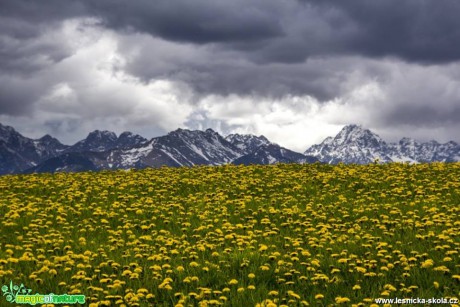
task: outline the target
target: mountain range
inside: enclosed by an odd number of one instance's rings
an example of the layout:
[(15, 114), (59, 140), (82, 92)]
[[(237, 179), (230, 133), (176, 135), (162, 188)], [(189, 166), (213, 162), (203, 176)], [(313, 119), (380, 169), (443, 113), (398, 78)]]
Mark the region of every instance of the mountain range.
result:
[(421, 143), (410, 138), (404, 137), (397, 143), (387, 143), (376, 134), (369, 130), (357, 125), (347, 125), (334, 137), (327, 137), (322, 143), (312, 146), (305, 151), (304, 154), (318, 158), (321, 162), (332, 164), (341, 162), (345, 163), (368, 164), (376, 161), (383, 162), (409, 162), (414, 163), (433, 162), (437, 161), (442, 162), (451, 162), (460, 161), (460, 145), (452, 141), (442, 144), (433, 140), (428, 142)]
[(124, 169), (168, 166), (172, 167), (202, 165), (244, 164), (309, 163), (320, 162), (335, 164), (339, 162), (365, 164), (378, 160), (382, 162), (429, 162), (438, 161), (447, 162), (460, 161), (460, 146), (453, 141), (443, 144), (433, 141), (421, 143), (409, 138), (404, 138), (398, 143), (387, 143), (374, 133), (358, 125), (347, 125), (334, 137), (328, 137), (321, 143), (310, 147), (303, 153), (298, 153), (271, 142), (266, 137), (247, 134), (231, 134), (225, 137), (210, 129), (204, 131), (196, 130), (178, 129), (163, 136), (153, 138), (149, 140), (139, 135), (124, 131), (118, 137), (114, 132), (95, 130), (84, 139), (72, 145), (65, 145), (49, 135), (36, 139), (27, 138), (11, 127), (0, 124), (0, 174), (70, 171), (81, 171), (111, 169)]

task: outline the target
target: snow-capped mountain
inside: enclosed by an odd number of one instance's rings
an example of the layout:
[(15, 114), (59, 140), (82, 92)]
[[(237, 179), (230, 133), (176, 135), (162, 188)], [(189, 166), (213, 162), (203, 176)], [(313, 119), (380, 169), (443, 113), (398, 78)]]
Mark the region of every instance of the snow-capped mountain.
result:
[[(82, 171), (86, 170), (119, 169), (169, 166), (218, 165), (233, 163), (254, 164), (295, 163), (306, 163), (318, 161), (317, 159), (294, 152), (272, 143), (262, 136), (244, 135), (231, 135), (225, 138), (210, 128), (204, 131), (196, 130), (178, 129), (163, 136), (157, 137), (148, 141), (124, 132), (117, 139), (115, 134), (105, 131), (94, 131), (85, 139), (66, 150), (65, 154), (50, 159), (28, 170), (27, 172)], [(124, 139), (137, 139), (131, 144), (126, 144), (120, 141)]]
[(314, 145), (307, 149), (304, 154), (316, 157), (322, 162), (334, 164), (341, 162), (363, 164), (371, 163), (377, 160), (380, 162), (430, 162), (438, 161), (445, 162), (460, 161), (460, 146), (456, 143), (451, 141), (445, 144), (440, 144), (436, 141), (432, 141), (424, 143), (419, 143), (412, 139), (408, 138), (403, 138), (397, 143), (387, 143), (381, 139), (378, 135), (358, 125), (347, 125), (334, 137), (328, 137), (320, 144)]
[(112, 151), (107, 160), (109, 168), (150, 167), (158, 167), (163, 165), (172, 166), (215, 165), (220, 165), (229, 163), (238, 164), (267, 164), (301, 162), (315, 162), (316, 158), (309, 158), (270, 142), (264, 136), (240, 135), (233, 134), (224, 138), (219, 134), (211, 129), (205, 131), (178, 129), (164, 136), (155, 138), (142, 146), (121, 150)]
[(126, 148), (139, 145), (147, 141), (148, 140), (139, 135), (134, 134), (130, 132), (124, 132), (118, 137), (114, 132), (103, 130), (96, 130), (89, 133), (87, 137), (68, 148), (65, 152), (84, 152), (88, 151), (95, 152), (101, 152), (106, 151), (117, 148)]
[(62, 144), (60, 141), (53, 137), (48, 134), (36, 140), (34, 140), (34, 143), (37, 149), (41, 156), (47, 157), (49, 156), (53, 156), (66, 150), (69, 146)]
[(394, 144), (390, 143), (389, 146), (389, 150), (390, 158), (394, 161), (426, 162), (438, 161), (445, 162), (449, 162), (460, 161), (460, 145), (452, 141), (442, 144), (439, 143), (433, 140), (425, 143), (421, 143), (409, 138), (402, 138), (399, 142)]
[(301, 154), (280, 146), (278, 144), (272, 143), (263, 135), (259, 136), (248, 134), (249, 135), (235, 134), (231, 134), (224, 138), (241, 151), (242, 155), (231, 162), (238, 165), (241, 164), (245, 165), (256, 164), (294, 163), (313, 163), (318, 161), (317, 158)]
[(128, 131), (126, 131), (122, 133), (118, 136), (116, 148), (129, 148), (140, 145), (149, 141), (145, 138), (137, 134), (134, 134)]
[(87, 137), (68, 148), (66, 152), (82, 152), (89, 151), (100, 152), (109, 150), (115, 148), (117, 144), (117, 139), (116, 133), (104, 130), (102, 131), (98, 130), (89, 133)]
[(391, 162), (391, 159), (387, 155), (387, 144), (380, 137), (369, 130), (357, 125), (348, 125), (343, 128), (334, 138), (330, 137), (326, 138), (321, 144), (311, 146), (304, 154), (316, 157), (322, 162), (334, 164), (339, 162), (363, 164), (370, 163), (378, 159), (382, 162)]
[(249, 154), (255, 151), (259, 147), (263, 145), (267, 145), (271, 144), (269, 140), (263, 135), (257, 136), (250, 134), (230, 134), (224, 138), (244, 154)]
[(55, 156), (63, 152), (68, 147), (62, 144), (56, 139), (48, 135), (36, 140), (31, 139), (23, 136), (14, 129), (14, 128), (0, 124), (0, 174), (16, 173), (26, 169), (32, 167), (45, 160)]
[(301, 154), (282, 147), (276, 144), (268, 143), (270, 144), (263, 144), (258, 147), (253, 151), (238, 158), (233, 161), (233, 164), (239, 165), (240, 164), (246, 165), (255, 164), (264, 164), (287, 163), (304, 163), (308, 161), (308, 163), (312, 163), (318, 161), (318, 159), (311, 157), (307, 157)]
[(241, 151), (226, 140), (218, 133), (210, 129), (203, 131), (197, 130), (193, 131), (185, 129), (178, 129), (169, 133), (165, 136), (159, 137), (154, 139), (154, 143), (155, 147), (161, 150), (181, 165), (185, 166), (200, 165), (219, 165), (229, 163), (241, 155)]
[(131, 148), (147, 142), (147, 139), (129, 132), (124, 132), (118, 138), (113, 132), (97, 130), (89, 133), (88, 137), (71, 146), (64, 145), (50, 135), (46, 135), (41, 138), (35, 140), (23, 136), (13, 128), (8, 126), (4, 126), (0, 124), (0, 174), (17, 173), (22, 172), (60, 170), (62, 171), (71, 170), (95, 170), (104, 168), (108, 151), (119, 148)]
[(240, 150), (227, 141), (219, 134), (211, 129), (204, 131), (197, 130), (193, 131), (185, 129), (178, 129), (163, 136), (157, 137), (139, 146), (115, 150), (112, 150), (107, 158), (107, 168), (155, 167), (159, 167), (163, 165), (170, 166), (216, 165), (229, 163), (241, 155)]
[(84, 139), (71, 146), (61, 144), (58, 140), (48, 135), (35, 140), (23, 136), (11, 127), (0, 125), (0, 174), (42, 172), (99, 170), (106, 169), (120, 169), (171, 166), (215, 165), (230, 164), (313, 163), (317, 161), (328, 163), (357, 163), (362, 164), (371, 163), (378, 159), (381, 162), (398, 162), (402, 161), (419, 162), (446, 161), (444, 162), (460, 161), (460, 146), (453, 141), (442, 144), (435, 141), (421, 143), (409, 138), (403, 138), (397, 143), (387, 143), (374, 133), (358, 125), (347, 125), (334, 137), (328, 137), (321, 144), (313, 145), (302, 154), (289, 150), (271, 142), (263, 136), (232, 134), (224, 137), (210, 128), (204, 131), (196, 130), (178, 129), (165, 135), (148, 140), (130, 132), (124, 132), (118, 136), (114, 132), (97, 130), (92, 132)]

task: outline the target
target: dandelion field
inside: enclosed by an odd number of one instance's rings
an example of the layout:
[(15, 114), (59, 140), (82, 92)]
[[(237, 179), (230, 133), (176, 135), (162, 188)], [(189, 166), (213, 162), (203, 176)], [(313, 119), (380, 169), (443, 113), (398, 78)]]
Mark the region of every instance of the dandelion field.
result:
[[(369, 306), (378, 298), (408, 297), (435, 298), (460, 297), (460, 163), (362, 165), (282, 164), (271, 166), (233, 166), (147, 169), (143, 170), (0, 176), (0, 282), (22, 284), (40, 293), (85, 294), (89, 306), (200, 306), (213, 305), (236, 306), (337, 306)], [(10, 306), (2, 297), (1, 306)]]

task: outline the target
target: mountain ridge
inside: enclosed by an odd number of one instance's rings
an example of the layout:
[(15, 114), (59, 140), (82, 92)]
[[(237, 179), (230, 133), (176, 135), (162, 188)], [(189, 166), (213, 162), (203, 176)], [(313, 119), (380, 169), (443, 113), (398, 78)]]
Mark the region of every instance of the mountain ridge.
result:
[(126, 131), (117, 136), (114, 132), (103, 130), (96, 130), (89, 133), (87, 137), (71, 145), (65, 145), (49, 134), (37, 139), (31, 139), (23, 136), (12, 127), (0, 124), (0, 174), (44, 172), (139, 168), (169, 166), (173, 167), (201, 165), (246, 164), (303, 163), (320, 162), (334, 164), (341, 163), (371, 164), (377, 160), (381, 162), (449, 162), (460, 161), (460, 146), (455, 142), (451, 141), (441, 144), (436, 141), (420, 142), (404, 136), (398, 143), (388, 143), (370, 130), (354, 124), (345, 126), (335, 137), (329, 136), (319, 144), (312, 145), (303, 154), (293, 151), (271, 142), (264, 135), (239, 134), (235, 133), (224, 136), (209, 128), (205, 130), (192, 130), (180, 128), (149, 140), (139, 135)]
[(451, 162), (460, 161), (460, 146), (456, 143), (452, 141), (442, 144), (434, 140), (420, 143), (408, 137), (404, 137), (397, 143), (386, 143), (380, 136), (361, 126), (352, 124), (344, 126), (340, 132), (334, 137), (327, 137), (322, 143), (314, 145), (307, 149), (303, 154), (314, 156), (324, 163), (336, 164), (340, 162), (345, 163), (367, 164), (377, 160), (381, 162), (411, 162), (415, 163), (424, 162)]

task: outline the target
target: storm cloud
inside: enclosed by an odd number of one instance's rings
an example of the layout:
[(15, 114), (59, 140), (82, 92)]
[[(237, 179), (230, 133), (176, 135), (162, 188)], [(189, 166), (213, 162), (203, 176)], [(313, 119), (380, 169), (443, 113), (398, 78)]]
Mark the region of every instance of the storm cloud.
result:
[(459, 141), (460, 113), (460, 2), (453, 0), (364, 1), (295, 0), (218, 1), (206, 0), (150, 1), (90, 0), (60, 1), (5, 0), (0, 6), (0, 121), (15, 127), (22, 132), (38, 138), (41, 133), (54, 133), (68, 142), (76, 141), (92, 129), (131, 130), (149, 137), (181, 126), (192, 128), (210, 126), (222, 132), (239, 132), (262, 134), (297, 151), (338, 131), (344, 124), (359, 123), (391, 139), (407, 136)]
[(457, 16), (460, 11), (460, 2), (453, 0), (440, 2), (431, 0), (410, 0), (402, 2), (397, 0), (357, 1), (291, 1), (260, 0), (247, 2), (242, 0), (224, 1), (199, 0), (191, 2), (186, 0), (174, 1), (135, 1), (128, 5), (123, 1), (101, 1), (86, 1), (87, 12), (99, 18), (104, 25), (110, 28), (145, 33), (171, 41), (199, 44), (217, 44), (226, 49), (240, 50), (242, 54), (255, 62), (282, 62), (293, 63), (302, 62), (312, 56), (339, 55), (360, 55), (374, 57), (394, 56), (409, 61), (425, 63), (443, 63), (460, 59), (460, 46), (457, 41), (460, 36), (460, 21)]

